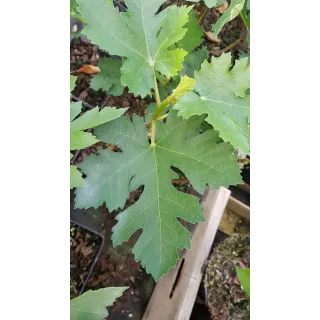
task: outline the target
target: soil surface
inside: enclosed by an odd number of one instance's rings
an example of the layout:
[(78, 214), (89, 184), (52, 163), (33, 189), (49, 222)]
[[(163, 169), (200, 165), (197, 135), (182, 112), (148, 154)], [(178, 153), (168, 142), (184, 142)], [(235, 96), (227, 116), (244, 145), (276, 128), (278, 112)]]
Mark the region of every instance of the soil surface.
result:
[(249, 234), (234, 233), (221, 242), (214, 250), (208, 261), (204, 277), (205, 295), (206, 304), (208, 305), (213, 320), (250, 320), (250, 301), (241, 286), (236, 276), (236, 267), (246, 268), (250, 268), (250, 238)]
[(92, 265), (102, 243), (102, 239), (97, 235), (77, 225), (71, 223), (70, 226), (70, 299), (77, 297), (82, 290), (84, 285), (86, 281)]
[[(123, 296), (116, 300), (112, 307), (108, 308), (110, 310), (108, 319), (113, 320), (122, 320), (131, 318), (136, 320), (141, 319), (155, 284), (153, 278), (142, 268), (140, 263), (136, 262), (132, 253), (132, 249), (141, 232), (137, 232), (125, 243), (120, 246), (113, 247), (111, 239), (112, 229), (117, 222), (115, 218), (120, 211), (109, 212), (104, 204), (100, 209), (104, 214), (104, 221), (101, 227), (101, 231), (105, 238), (105, 243), (100, 257), (94, 269), (87, 286), (87, 289), (95, 289), (113, 286), (126, 286), (130, 288), (124, 292)], [(130, 206), (137, 201), (143, 189), (141, 188), (131, 193), (125, 207), (126, 208)]]

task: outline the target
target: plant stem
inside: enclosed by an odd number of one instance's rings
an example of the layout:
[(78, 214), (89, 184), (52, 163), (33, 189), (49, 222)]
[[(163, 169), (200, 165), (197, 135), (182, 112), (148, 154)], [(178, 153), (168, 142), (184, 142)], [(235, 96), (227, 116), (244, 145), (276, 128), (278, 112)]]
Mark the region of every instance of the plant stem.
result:
[(161, 103), (160, 98), (159, 91), (158, 87), (156, 74), (154, 75), (155, 91), (155, 95), (157, 106), (158, 107)]
[(156, 144), (155, 143), (155, 134), (156, 122), (156, 118), (154, 118), (158, 111), (159, 107), (161, 104), (159, 92), (157, 81), (156, 73), (154, 68), (153, 67), (154, 78), (154, 82), (155, 88), (154, 86), (155, 93), (155, 97), (157, 105), (157, 109), (155, 113), (152, 118), (151, 125), (151, 145), (153, 148)]
[(151, 145), (153, 148), (156, 144), (155, 143), (155, 132), (156, 124), (156, 120), (153, 120), (152, 118), (151, 125)]
[(198, 21), (198, 25), (199, 27), (202, 23), (205, 17), (208, 12), (209, 8), (206, 8), (205, 10), (200, 17)]
[(222, 50), (221, 49), (221, 53), (225, 53), (230, 50), (244, 40), (243, 39), (243, 38), (247, 31), (244, 31), (240, 36), (240, 38), (236, 40), (232, 43), (226, 47)]
[(172, 103), (170, 97), (171, 96), (167, 97), (164, 101), (159, 104), (161, 105), (158, 105), (157, 109), (152, 118), (154, 120), (158, 120), (161, 115), (163, 111), (168, 105)]
[(157, 120), (165, 120), (163, 119), (167, 118), (168, 114), (165, 114), (165, 115), (158, 117)]

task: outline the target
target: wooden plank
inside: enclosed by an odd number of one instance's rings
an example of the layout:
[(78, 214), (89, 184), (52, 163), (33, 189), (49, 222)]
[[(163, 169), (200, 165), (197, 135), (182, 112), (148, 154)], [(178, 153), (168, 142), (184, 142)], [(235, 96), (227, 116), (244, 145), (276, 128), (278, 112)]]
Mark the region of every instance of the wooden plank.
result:
[(232, 211), (238, 215), (250, 221), (250, 208), (238, 200), (232, 197), (230, 197), (227, 206), (228, 210)]
[(213, 242), (223, 213), (231, 193), (228, 189), (221, 187), (218, 191), (207, 189), (201, 201), (204, 207), (204, 212), (206, 219), (206, 223), (198, 223), (191, 240), (191, 250), (185, 250), (176, 267), (169, 270), (168, 274), (163, 277), (158, 281), (142, 319), (145, 320), (189, 320), (197, 294), (202, 277), (203, 270), (203, 266), (208, 257)]
[(247, 222), (246, 226), (250, 220), (250, 208), (238, 200), (231, 196), (229, 199), (227, 206), (225, 209), (218, 228), (220, 231), (230, 236), (233, 234), (235, 229), (239, 222), (239, 220), (243, 220)]
[(250, 185), (249, 185), (246, 183), (242, 184), (237, 185), (237, 188), (242, 191), (246, 193), (250, 194)]
[(220, 222), (218, 229), (222, 232), (229, 236), (234, 233), (235, 228), (238, 222), (241, 218), (241, 217), (237, 215), (237, 214), (230, 210), (228, 210), (228, 206), (224, 211), (223, 215)]

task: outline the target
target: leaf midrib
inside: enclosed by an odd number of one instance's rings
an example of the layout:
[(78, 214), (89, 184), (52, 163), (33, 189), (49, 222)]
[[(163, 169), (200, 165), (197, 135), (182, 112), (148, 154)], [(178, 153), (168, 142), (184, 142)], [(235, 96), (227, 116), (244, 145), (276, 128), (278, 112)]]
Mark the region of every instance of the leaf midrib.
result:
[(150, 53), (149, 46), (146, 35), (145, 22), (144, 17), (144, 13), (143, 0), (140, 0), (142, 20), (143, 29), (144, 33), (144, 36), (146, 44), (147, 52), (149, 56), (149, 60), (151, 60), (152, 59)]
[(248, 109), (250, 108), (242, 105), (234, 104), (232, 104), (224, 101), (209, 99), (207, 97), (203, 96), (201, 97), (205, 98), (201, 100), (207, 101), (205, 100), (210, 101), (217, 103), (219, 103), (233, 107), (240, 108)]
[[(157, 197), (158, 210), (159, 220), (159, 224), (160, 242), (160, 246), (161, 248), (164, 247), (162, 243), (162, 231), (161, 226), (162, 224), (160, 206), (160, 201), (159, 184), (158, 173), (158, 169), (156, 153), (156, 147), (153, 147), (154, 160), (155, 168), (156, 185)], [(162, 250), (160, 250), (160, 255), (158, 267), (157, 276), (159, 275), (159, 270), (161, 265), (162, 257)]]
[(117, 37), (112, 33), (108, 30), (111, 29), (107, 27), (104, 23), (99, 17), (100, 16), (97, 16), (97, 20), (99, 21), (103, 28), (108, 33), (114, 38), (117, 40), (132, 51), (136, 53), (145, 59), (147, 59), (144, 55), (137, 51), (133, 48), (124, 42), (123, 42)]
[[(213, 108), (205, 101), (207, 100), (203, 100), (205, 103), (207, 107), (211, 112), (213, 115), (218, 121), (221, 125), (223, 125), (226, 130), (229, 134), (230, 136), (229, 140), (224, 140), (231, 142), (231, 138), (235, 139), (236, 138), (234, 134), (232, 134), (228, 128), (229, 127), (225, 125), (223, 121), (220, 120), (218, 116), (214, 113)], [(245, 133), (243, 129), (236, 121), (236, 120), (227, 113), (224, 113), (224, 114), (237, 124), (237, 128), (240, 129), (240, 130), (244, 136), (245, 137), (247, 138), (248, 136), (246, 132)], [(210, 100), (209, 98), (208, 100)], [(236, 140), (238, 140), (237, 138)]]

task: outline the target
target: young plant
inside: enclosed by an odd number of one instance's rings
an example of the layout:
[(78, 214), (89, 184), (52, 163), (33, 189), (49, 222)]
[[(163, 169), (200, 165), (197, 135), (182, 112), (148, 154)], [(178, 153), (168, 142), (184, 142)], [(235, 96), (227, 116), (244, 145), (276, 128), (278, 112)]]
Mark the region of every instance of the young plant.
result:
[(110, 306), (114, 303), (116, 299), (120, 297), (127, 288), (128, 287), (108, 287), (110, 288), (105, 288), (94, 291), (90, 290), (86, 292), (80, 296), (71, 300), (70, 303), (70, 320), (103, 320), (108, 316), (108, 312), (106, 308)]
[[(162, 5), (163, 0), (126, 0), (128, 12), (120, 12), (107, 1), (95, 1), (79, 0), (81, 14), (88, 23), (83, 32), (91, 41), (111, 54), (122, 56), (121, 74), (120, 79), (122, 86), (127, 86), (130, 92), (144, 97), (153, 93), (156, 102), (148, 108), (149, 116), (145, 118), (124, 116), (95, 128), (95, 134), (99, 140), (118, 146), (122, 151), (100, 150), (99, 156), (91, 155), (81, 163), (80, 168), (87, 175), (83, 187), (76, 190), (75, 208), (99, 207), (105, 202), (109, 210), (123, 209), (131, 191), (143, 186), (143, 192), (136, 202), (117, 216), (118, 223), (113, 229), (112, 241), (114, 245), (119, 245), (129, 239), (138, 229), (143, 230), (133, 249), (136, 260), (157, 280), (176, 264), (178, 257), (177, 248), (190, 248), (190, 233), (177, 219), (182, 219), (191, 223), (204, 222), (203, 208), (195, 196), (178, 191), (171, 182), (177, 175), (172, 168), (178, 168), (183, 172), (198, 193), (203, 194), (207, 184), (214, 189), (242, 182), (235, 149), (240, 148), (244, 151), (249, 152), (248, 131), (249, 99), (247, 90), (249, 86), (249, 67), (246, 60), (240, 61), (230, 70), (232, 57), (228, 54), (208, 62), (206, 48), (193, 51), (200, 42), (194, 39), (202, 36), (193, 29), (197, 27), (190, 13), (192, 7), (172, 5), (156, 15), (152, 14)], [(188, 39), (183, 37), (187, 34), (193, 35), (191, 44)], [(159, 91), (159, 83), (164, 85)], [(204, 120), (208, 123), (205, 127)]]

